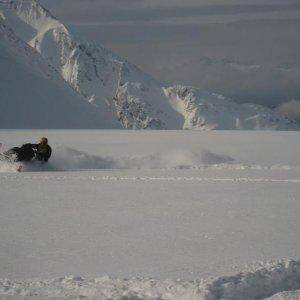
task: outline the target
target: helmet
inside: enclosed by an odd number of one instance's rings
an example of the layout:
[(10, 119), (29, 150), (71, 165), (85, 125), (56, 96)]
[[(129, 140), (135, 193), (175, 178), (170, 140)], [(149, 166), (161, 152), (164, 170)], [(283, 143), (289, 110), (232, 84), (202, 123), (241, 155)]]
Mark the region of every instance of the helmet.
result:
[(45, 145), (49, 144), (48, 143), (48, 139), (46, 137), (42, 137), (40, 140), (40, 144)]

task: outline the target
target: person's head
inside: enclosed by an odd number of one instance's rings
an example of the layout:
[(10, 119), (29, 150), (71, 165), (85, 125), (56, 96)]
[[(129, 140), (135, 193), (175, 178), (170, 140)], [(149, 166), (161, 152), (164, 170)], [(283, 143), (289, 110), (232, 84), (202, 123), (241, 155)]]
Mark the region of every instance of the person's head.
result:
[(46, 137), (42, 137), (40, 140), (39, 144), (44, 145), (42, 146), (48, 145), (48, 139)]

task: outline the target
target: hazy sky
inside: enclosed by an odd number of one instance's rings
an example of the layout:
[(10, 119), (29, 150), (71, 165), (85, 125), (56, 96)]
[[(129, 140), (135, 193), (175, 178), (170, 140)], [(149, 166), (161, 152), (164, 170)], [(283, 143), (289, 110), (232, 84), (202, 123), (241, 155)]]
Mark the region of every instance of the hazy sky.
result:
[(79, 0), (43, 0), (42, 2), (60, 17), (69, 22), (80, 24), (91, 24), (142, 23), (154, 23), (161, 22), (172, 23), (201, 22), (210, 20), (219, 22), (226, 21), (230, 21), (232, 17), (236, 16), (244, 18), (266, 16), (273, 14), (285, 16), (295, 16), (295, 10), (300, 10), (300, 5), (299, 1), (280, 0), (237, 0), (239, 1), (229, 0), (212, 0), (208, 1), (190, 0), (181, 1), (175, 0)]
[(90, 40), (103, 44), (159, 79), (175, 83), (182, 83), (221, 93), (231, 97), (240, 102), (255, 102), (275, 106), (284, 101), (296, 100), (300, 99), (300, 1), (283, 0), (144, 0), (42, 0), (41, 2), (59, 18)]

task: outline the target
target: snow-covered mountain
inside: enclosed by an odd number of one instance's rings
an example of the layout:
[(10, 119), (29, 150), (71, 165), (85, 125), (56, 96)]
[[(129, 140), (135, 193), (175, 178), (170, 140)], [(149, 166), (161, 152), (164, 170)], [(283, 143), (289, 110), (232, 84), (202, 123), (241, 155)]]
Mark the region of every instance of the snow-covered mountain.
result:
[[(217, 94), (206, 93), (191, 87), (175, 86), (169, 87), (153, 78), (110, 51), (99, 45), (86, 42), (71, 32), (67, 27), (54, 17), (35, 0), (1, 0), (0, 5), (0, 11), (6, 24), (13, 29), (17, 36), (39, 52), (44, 59), (46, 64), (58, 71), (67, 83), (91, 106), (99, 112), (99, 118), (104, 125), (101, 124), (100, 128), (115, 128), (118, 120), (123, 128), (152, 129), (199, 129), (203, 130), (218, 129), (299, 129), (297, 123), (286, 118), (269, 109), (256, 105), (240, 105)], [(70, 115), (74, 113), (70, 108)]]
[(0, 128), (94, 128), (105, 127), (109, 124), (109, 129), (113, 126), (118, 127), (118, 123), (113, 124), (109, 118), (105, 118), (100, 110), (85, 102), (80, 95), (71, 88), (68, 83), (64, 81), (58, 71), (46, 62), (44, 58), (35, 50), (17, 37), (14, 32), (6, 23), (4, 14), (0, 14), (0, 124)]

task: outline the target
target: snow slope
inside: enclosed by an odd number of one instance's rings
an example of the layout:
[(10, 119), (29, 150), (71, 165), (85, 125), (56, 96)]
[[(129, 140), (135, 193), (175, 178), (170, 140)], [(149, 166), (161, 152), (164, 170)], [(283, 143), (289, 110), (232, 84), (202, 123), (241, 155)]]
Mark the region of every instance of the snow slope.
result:
[[(95, 104), (106, 117), (103, 119), (113, 122), (119, 120), (124, 128), (150, 129), (199, 129), (203, 130), (220, 129), (279, 129), (284, 130), (299, 129), (299, 125), (291, 121), (271, 110), (257, 105), (239, 105), (216, 94), (202, 92), (192, 88), (180, 86), (166, 87), (165, 84), (154, 79), (123, 59), (99, 45), (85, 42), (55, 18), (36, 1), (30, 0), (1, 0), (0, 9), (5, 17), (7, 22), (23, 40), (33, 47), (53, 66), (57, 69), (65, 80), (90, 103)], [(113, 127), (108, 121), (106, 127)]]
[(175, 86), (164, 90), (170, 102), (172, 107), (182, 115), (185, 121), (183, 125), (183, 129), (198, 129), (209, 130), (213, 129), (222, 130), (229, 130), (233, 129), (242, 130), (270, 130), (274, 129), (287, 130), (292, 129), (297, 130), (298, 124), (276, 113), (272, 110), (262, 106), (253, 104), (238, 104), (220, 95), (201, 91), (194, 88), (179, 86)]
[(299, 143), (299, 132), (244, 132), (154, 131), (54, 131), (1, 131), (0, 138), (6, 148), (28, 141), (34, 142), (38, 136), (48, 136), (54, 151), (49, 165), (25, 165), (25, 173), (14, 173), (3, 165), (0, 173), (0, 296), (5, 295), (10, 299), (54, 299), (76, 298), (107, 299), (227, 299), (291, 299), (299, 297), (299, 220), (300, 166)]
[[(113, 127), (113, 123), (107, 118), (97, 108), (87, 104), (62, 78), (60, 74), (42, 58), (40, 54), (17, 37), (14, 32), (6, 23), (4, 17), (0, 15), (0, 88), (1, 92), (0, 99), (0, 128), (100, 128)], [(119, 125), (115, 123), (115, 129)]]

